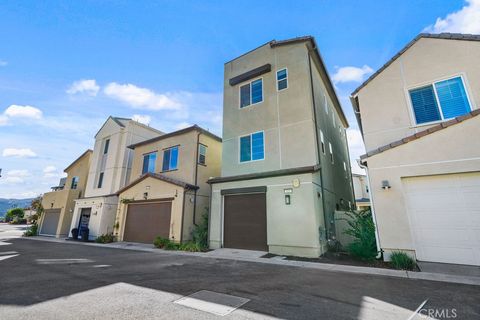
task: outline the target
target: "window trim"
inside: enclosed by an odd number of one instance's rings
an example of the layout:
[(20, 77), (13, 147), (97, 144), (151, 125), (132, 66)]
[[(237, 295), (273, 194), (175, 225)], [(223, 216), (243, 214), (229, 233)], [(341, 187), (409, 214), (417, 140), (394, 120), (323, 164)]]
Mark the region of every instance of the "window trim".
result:
[[(198, 143), (198, 149), (197, 164), (204, 166), (207, 166), (206, 161), (207, 152), (208, 146), (202, 143)], [(205, 148), (205, 163), (201, 163), (200, 160), (200, 156), (201, 154), (200, 150), (200, 146), (206, 147)]]
[[(237, 159), (239, 164), (251, 163), (252, 162), (264, 161), (265, 159), (265, 134), (264, 130), (259, 130), (261, 131), (258, 131), (243, 135), (238, 137), (238, 155)], [(262, 132), (263, 134), (263, 158), (261, 159), (257, 159), (253, 160), (252, 157), (252, 147), (253, 149), (252, 136), (255, 134), (259, 133)], [(241, 161), (241, 138), (244, 137), (248, 137), (246, 136), (250, 136), (250, 160), (246, 161)]]
[(324, 135), (322, 130), (320, 130), (321, 150), (322, 154), (326, 155), (326, 149)]
[[(174, 171), (178, 170), (179, 165), (178, 161), (180, 153), (180, 149), (179, 146), (181, 145), (175, 145), (170, 147), (164, 148), (162, 150), (162, 168), (161, 172), (167, 172)], [(170, 168), (170, 164), (171, 158), (170, 156), (169, 163), (169, 168), (168, 170), (164, 170), (163, 166), (165, 154), (166, 151), (168, 150), (175, 149), (173, 148), (177, 148), (177, 167), (173, 169)]]
[(156, 151), (153, 151), (142, 154), (142, 175), (146, 173), (149, 173), (148, 169), (148, 167), (146, 172), (143, 172), (143, 167), (145, 156), (150, 156), (152, 154), (157, 154), (157, 156), (154, 163), (154, 171), (153, 171), (154, 173), (156, 169), (156, 165), (158, 154), (158, 150), (154, 150)]
[[(288, 89), (289, 85), (288, 76), (288, 69), (286, 66), (285, 68), (279, 69), (277, 69), (276, 74), (276, 86), (277, 92), (279, 92)], [(286, 78), (281, 80), (279, 80), (278, 79), (278, 72), (282, 71), (285, 70), (286, 72)], [(285, 88), (281, 89), (279, 89), (279, 81), (283, 81), (282, 80), (286, 80), (287, 86)], [(263, 87), (262, 88), (263, 90)]]
[[(470, 88), (467, 84), (466, 77), (465, 73), (461, 73), (455, 74), (448, 76), (435, 79), (431, 81), (421, 83), (410, 86), (405, 88), (408, 106), (409, 106), (409, 113), (411, 118), (412, 128), (437, 124), (446, 121), (450, 120), (454, 118), (444, 118), (443, 111), (442, 107), (440, 103), (435, 85), (436, 83), (460, 77), (466, 94), (467, 100), (469, 104), (470, 111), (477, 109), (472, 103), (473, 102), (470, 96)], [(411, 99), (410, 92), (412, 90), (423, 88), (428, 86), (432, 86), (437, 105), (438, 106), (441, 119), (433, 121), (421, 123), (417, 123), (412, 101)]]
[[(239, 85), (238, 92), (238, 107), (240, 110), (256, 105), (260, 104), (264, 102), (264, 84), (263, 77), (259, 77), (249, 81), (240, 83)], [(262, 100), (258, 102), (254, 103), (252, 103), (252, 83), (256, 81), (261, 79), (262, 83)], [(250, 88), (250, 104), (243, 107), (241, 105), (241, 87), (242, 87), (248, 84)]]
[(329, 142), (329, 148), (330, 156), (331, 164), (334, 164), (334, 160), (333, 149), (331, 142)]

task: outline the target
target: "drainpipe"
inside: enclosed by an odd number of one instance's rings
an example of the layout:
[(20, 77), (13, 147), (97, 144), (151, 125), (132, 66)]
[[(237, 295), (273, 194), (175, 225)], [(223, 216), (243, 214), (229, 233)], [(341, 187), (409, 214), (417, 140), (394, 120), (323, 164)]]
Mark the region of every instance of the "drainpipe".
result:
[[(201, 134), (201, 132), (198, 132), (197, 136), (196, 151), (195, 164), (195, 168), (194, 185), (197, 186), (198, 180), (198, 169), (199, 163), (198, 165), (199, 147), (199, 138)], [(196, 213), (197, 193), (197, 189), (194, 190), (193, 217), (193, 225), (196, 226), (197, 226), (196, 221)]]
[(184, 220), (185, 202), (186, 194), (188, 189), (184, 188), (183, 192), (182, 207), (182, 216), (181, 225), (180, 236), (180, 240), (179, 238), (180, 244), (183, 240), (183, 236)]
[(377, 225), (377, 221), (374, 208), (374, 204), (373, 195), (372, 191), (370, 178), (369, 174), (368, 167), (367, 165), (362, 165), (361, 160), (357, 162), (361, 168), (365, 170), (369, 189), (370, 195), (371, 209), (372, 217), (375, 229), (375, 234), (376, 244), (378, 255), (377, 253), (376, 259), (380, 259), (381, 258), (383, 253), (381, 249), (380, 242)]
[(313, 77), (311, 63), (311, 52), (316, 48), (309, 48), (308, 53), (308, 61), (310, 80), (312, 100), (315, 132), (316, 140), (316, 147), (318, 159), (318, 162), (320, 166), (320, 180), (321, 186), (322, 204), (324, 221), (325, 229), (325, 239), (328, 241), (329, 236), (328, 235), (329, 231), (327, 225), (329, 224), (327, 219), (325, 201), (324, 183), (323, 178), (323, 174), (321, 162), (321, 153), (320, 149), (318, 145), (319, 141), (320, 141), (318, 132), (317, 117), (315, 100), (314, 91)]

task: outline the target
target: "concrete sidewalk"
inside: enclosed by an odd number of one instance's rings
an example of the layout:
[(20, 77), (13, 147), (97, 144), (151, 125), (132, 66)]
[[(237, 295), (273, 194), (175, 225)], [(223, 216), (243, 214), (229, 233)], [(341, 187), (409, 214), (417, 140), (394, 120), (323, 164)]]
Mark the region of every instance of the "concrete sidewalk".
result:
[(480, 286), (480, 276), (472, 275), (458, 275), (435, 272), (417, 272), (377, 268), (311, 262), (307, 262), (281, 259), (280, 257), (270, 258), (261, 258), (267, 252), (254, 251), (235, 249), (226, 249), (226, 248), (214, 250), (204, 253), (197, 252), (169, 251), (155, 248), (153, 245), (145, 244), (122, 242), (116, 242), (108, 244), (102, 244), (89, 242), (71, 241), (61, 239), (38, 236), (36, 237), (21, 238), (26, 240), (45, 241), (76, 245), (104, 247), (110, 248), (150, 252), (156, 254), (194, 256), (212, 259), (222, 259), (279, 265), (313, 269), (337, 272), (342, 272), (402, 278), (446, 282)]

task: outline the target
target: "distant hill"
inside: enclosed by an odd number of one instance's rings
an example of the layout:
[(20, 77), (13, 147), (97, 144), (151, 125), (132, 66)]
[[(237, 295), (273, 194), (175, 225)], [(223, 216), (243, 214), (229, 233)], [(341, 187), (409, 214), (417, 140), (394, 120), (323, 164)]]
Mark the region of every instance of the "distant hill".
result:
[(0, 198), (0, 217), (4, 217), (8, 210), (12, 208), (18, 207), (22, 208), (29, 207), (33, 199), (34, 198), (24, 199), (8, 199)]

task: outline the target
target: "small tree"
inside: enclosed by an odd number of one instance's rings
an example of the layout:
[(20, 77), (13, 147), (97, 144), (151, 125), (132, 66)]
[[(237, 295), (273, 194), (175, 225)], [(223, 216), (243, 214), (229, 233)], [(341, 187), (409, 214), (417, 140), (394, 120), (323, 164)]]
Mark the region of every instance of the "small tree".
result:
[(200, 248), (205, 249), (209, 248), (208, 247), (208, 208), (206, 208), (206, 211), (202, 216), (201, 222), (196, 226), (192, 232), (192, 236), (193, 242), (197, 244)]
[(43, 206), (42, 205), (42, 197), (40, 196), (34, 199), (33, 199), (30, 206), (32, 210), (33, 210), (37, 213), (35, 215), (31, 217), (32, 221), (33, 225), (34, 223), (35, 225), (40, 218), (44, 210)]
[(352, 256), (365, 260), (372, 260), (376, 257), (377, 253), (375, 233), (375, 227), (371, 212), (369, 209), (357, 212), (353, 211), (344, 213), (351, 219), (345, 219), (350, 227), (343, 232), (353, 237), (354, 241), (347, 246), (347, 249)]
[(13, 208), (8, 211), (5, 217), (5, 221), (8, 222), (15, 220), (22, 219), (24, 216), (24, 210), (21, 208)]

